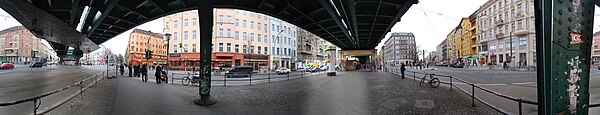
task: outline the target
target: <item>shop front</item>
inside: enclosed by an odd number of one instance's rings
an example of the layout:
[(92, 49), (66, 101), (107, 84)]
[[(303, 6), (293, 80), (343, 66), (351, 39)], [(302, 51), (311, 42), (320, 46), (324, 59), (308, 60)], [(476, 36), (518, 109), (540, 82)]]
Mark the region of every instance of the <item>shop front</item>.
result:
[(242, 66), (252, 66), (255, 71), (259, 70), (262, 67), (270, 68), (270, 60), (269, 55), (263, 54), (245, 54), (244, 57), (243, 61), (244, 65)]
[(192, 67), (198, 67), (200, 62), (199, 59), (200, 54), (198, 53), (170, 53), (169, 55), (169, 59), (168, 68), (172, 70), (192, 70)]
[(235, 66), (242, 66), (242, 62), (244, 58), (244, 54), (239, 53), (223, 52), (214, 52), (213, 54), (212, 52), (211, 60), (213, 65), (212, 65), (214, 69), (219, 69), (228, 70)]

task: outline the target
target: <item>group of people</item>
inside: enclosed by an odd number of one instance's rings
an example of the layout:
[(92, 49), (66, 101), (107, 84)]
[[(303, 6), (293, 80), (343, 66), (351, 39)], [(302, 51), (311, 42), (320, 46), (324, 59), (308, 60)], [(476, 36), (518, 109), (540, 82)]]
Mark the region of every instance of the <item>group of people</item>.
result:
[[(129, 77), (137, 77), (141, 78), (143, 82), (147, 82), (148, 80), (148, 74), (149, 68), (154, 68), (155, 70), (156, 83), (161, 83), (160, 80), (162, 74), (165, 74), (162, 72), (162, 68), (160, 65), (156, 65), (155, 67), (148, 66), (147, 64), (133, 64), (131, 63), (127, 65), (129, 72)], [(124, 67), (121, 65), (120, 69), (121, 73), (122, 76), (124, 72)]]

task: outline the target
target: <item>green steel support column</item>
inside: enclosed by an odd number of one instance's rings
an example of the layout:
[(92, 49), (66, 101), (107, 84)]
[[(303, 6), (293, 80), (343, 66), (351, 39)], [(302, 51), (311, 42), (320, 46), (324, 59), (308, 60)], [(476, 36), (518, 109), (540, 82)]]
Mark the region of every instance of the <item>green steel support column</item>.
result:
[(205, 106), (212, 105), (216, 103), (215, 97), (210, 94), (211, 82), (211, 64), (212, 42), (213, 20), (213, 0), (198, 0), (198, 13), (200, 24), (200, 47), (201, 51), (200, 56), (200, 81), (199, 94), (194, 101), (197, 105)]
[(535, 25), (537, 40), (537, 67), (539, 68), (537, 72), (538, 100), (539, 104), (538, 109), (539, 115), (554, 114), (562, 114), (567, 115), (571, 114), (584, 115), (588, 114), (589, 96), (589, 78), (592, 37), (592, 31), (594, 11), (594, 0), (535, 0), (535, 14), (536, 20)]

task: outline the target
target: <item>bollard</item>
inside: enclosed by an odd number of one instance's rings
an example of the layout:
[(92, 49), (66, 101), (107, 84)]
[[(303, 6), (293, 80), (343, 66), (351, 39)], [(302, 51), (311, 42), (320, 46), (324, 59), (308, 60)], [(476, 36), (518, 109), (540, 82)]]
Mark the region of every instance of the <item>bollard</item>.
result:
[(451, 91), (453, 88), (453, 78), (454, 77), (450, 76), (450, 83)]
[(518, 99), (517, 102), (518, 100), (519, 111), (519, 115), (522, 115), (522, 99)]
[(287, 73), (288, 80), (289, 80), (290, 74), (291, 73)]
[(268, 74), (268, 83), (270, 83), (270, 78), (271, 80), (270, 75), (270, 71)]
[(224, 82), (223, 86), (226, 86), (226, 80), (227, 76), (223, 76), (224, 78)]
[(474, 84), (471, 84), (472, 88), (472, 96), (471, 94), (472, 100), (472, 106), (475, 106), (474, 101)]
[(172, 73), (171, 80), (171, 84), (173, 84), (174, 77), (173, 79), (174, 76), (174, 73)]
[(416, 80), (416, 72), (413, 72), (413, 79)]
[(249, 84), (252, 85), (251, 81), (252, 82), (251, 76), (252, 78), (252, 73), (251, 71), (249, 78)]

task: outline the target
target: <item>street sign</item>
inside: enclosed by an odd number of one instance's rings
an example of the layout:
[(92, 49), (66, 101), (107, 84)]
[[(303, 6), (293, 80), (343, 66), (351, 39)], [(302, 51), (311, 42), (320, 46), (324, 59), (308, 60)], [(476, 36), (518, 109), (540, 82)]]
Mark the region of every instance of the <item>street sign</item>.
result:
[(108, 62), (110, 64), (115, 64), (116, 62), (116, 60), (115, 55), (109, 55)]

